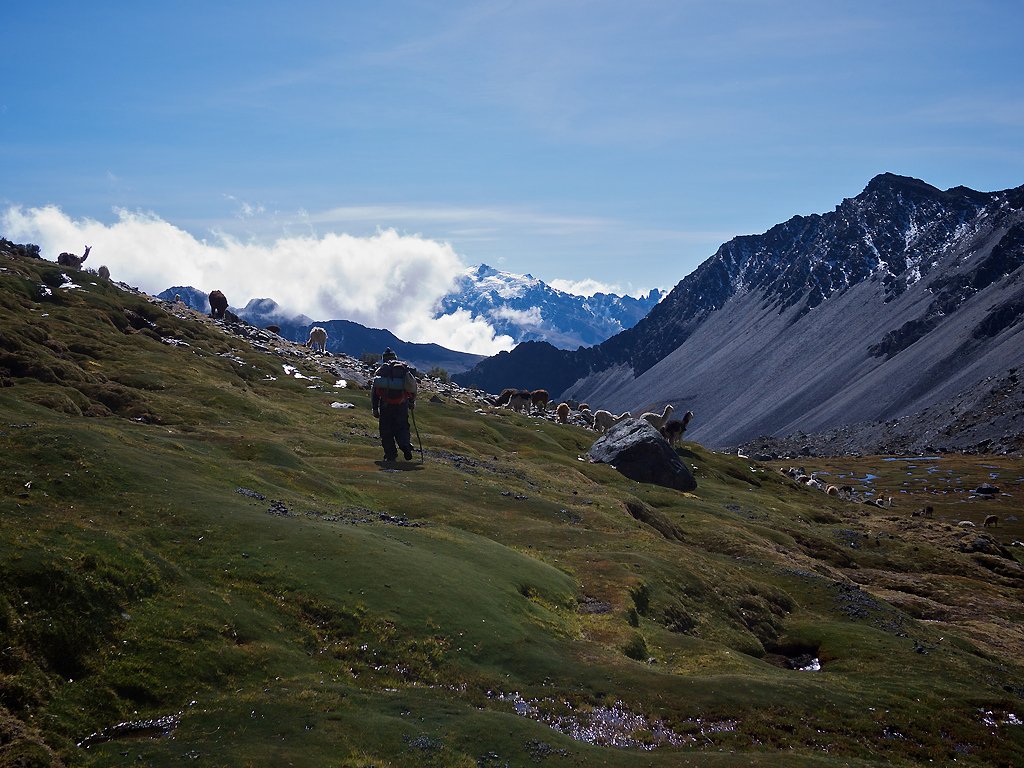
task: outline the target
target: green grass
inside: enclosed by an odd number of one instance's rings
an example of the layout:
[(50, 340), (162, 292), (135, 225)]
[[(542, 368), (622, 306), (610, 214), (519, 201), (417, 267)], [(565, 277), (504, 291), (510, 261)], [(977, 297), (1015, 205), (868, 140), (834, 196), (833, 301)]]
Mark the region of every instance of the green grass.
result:
[[(421, 397), (416, 417), (427, 461), (384, 472), (367, 393), (284, 376), (283, 363), (318, 376), (317, 362), (260, 349), (199, 317), (177, 317), (145, 298), (81, 274), (81, 289), (63, 290), (54, 264), (2, 259), (0, 268), (0, 766), (84, 765), (508, 766), (670, 766), (1011, 765), (1024, 750), (1022, 726), (985, 724), (1022, 713), (1022, 570), (1011, 544), (1023, 466), (1020, 460), (950, 457), (914, 469), (878, 458), (838, 459), (808, 469), (861, 478), (872, 472), (899, 500), (892, 510), (849, 504), (800, 487), (772, 468), (686, 444), (679, 449), (700, 484), (689, 494), (631, 482), (609, 467), (579, 461), (596, 437), (590, 432), (517, 414)], [(646, 719), (619, 734), (650, 742), (658, 720), (680, 740), (648, 751), (590, 744), (548, 727), (557, 717), (580, 724), (617, 704)], [(181, 714), (173, 734), (81, 740), (121, 723)], [(995, 473), (1008, 495), (986, 503), (955, 492)], [(1000, 528), (965, 532), (954, 523), (995, 512)], [(822, 660), (820, 673), (786, 669), (785, 659), (806, 655)], [(984, 534), (999, 547), (982, 552), (964, 545)], [(912, 508), (935, 504), (934, 519), (911, 518)], [(355, 409), (331, 409), (332, 400), (349, 400)]]

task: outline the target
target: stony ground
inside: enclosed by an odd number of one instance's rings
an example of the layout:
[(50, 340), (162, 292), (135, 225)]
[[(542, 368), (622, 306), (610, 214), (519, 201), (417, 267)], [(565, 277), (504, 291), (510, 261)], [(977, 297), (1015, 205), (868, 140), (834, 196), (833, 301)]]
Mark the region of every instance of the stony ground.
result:
[(1003, 375), (987, 379), (974, 388), (905, 418), (883, 422), (861, 422), (814, 434), (799, 433), (783, 436), (763, 436), (737, 447), (743, 454), (766, 460), (803, 456), (911, 455), (957, 453), (1011, 455), (1024, 455), (1024, 386), (1016, 369), (1010, 369)]

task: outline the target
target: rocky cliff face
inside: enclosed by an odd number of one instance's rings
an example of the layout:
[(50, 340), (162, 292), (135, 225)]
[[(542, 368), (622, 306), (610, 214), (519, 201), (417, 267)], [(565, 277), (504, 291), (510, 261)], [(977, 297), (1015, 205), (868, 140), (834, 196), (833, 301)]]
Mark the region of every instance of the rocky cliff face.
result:
[(614, 410), (635, 410), (665, 403), (697, 413), (688, 435), (711, 445), (732, 445), (760, 435), (829, 428), (855, 421), (898, 418), (1024, 362), (1024, 187), (985, 194), (961, 187), (943, 191), (917, 180), (885, 173), (873, 179), (859, 196), (845, 200), (828, 214), (795, 217), (761, 235), (736, 237), (682, 281), (637, 325), (594, 347), (557, 356), (539, 345), (525, 345), (485, 361), (459, 377), (461, 382), (493, 390), (505, 386), (540, 387)]

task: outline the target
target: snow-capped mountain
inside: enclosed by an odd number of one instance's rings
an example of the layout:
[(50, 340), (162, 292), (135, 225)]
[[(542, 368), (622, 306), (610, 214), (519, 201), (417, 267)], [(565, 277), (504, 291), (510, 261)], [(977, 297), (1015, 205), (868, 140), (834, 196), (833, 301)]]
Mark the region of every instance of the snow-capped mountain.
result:
[(796, 216), (762, 234), (734, 238), (683, 280), (639, 323), (595, 347), (569, 352), (541, 342), (529, 342), (486, 360), (455, 378), (461, 383), (495, 391), (504, 387), (545, 388), (561, 397), (581, 399), (613, 411), (636, 410), (667, 403), (697, 413), (688, 434), (709, 445), (733, 445), (760, 435), (822, 430), (853, 422), (904, 417), (1024, 362), (1024, 187), (984, 194), (961, 186), (943, 191), (916, 179), (882, 173), (860, 193), (824, 215)]
[(657, 304), (663, 295), (657, 288), (640, 298), (601, 293), (586, 297), (559, 291), (531, 275), (520, 275), (497, 270), (485, 264), (467, 270), (459, 279), (454, 289), (440, 300), (437, 316), (464, 309), (476, 317), (484, 318), (498, 333), (510, 336), (515, 342), (530, 341), (545, 341), (560, 349), (570, 349), (597, 344), (622, 331), (633, 326)]

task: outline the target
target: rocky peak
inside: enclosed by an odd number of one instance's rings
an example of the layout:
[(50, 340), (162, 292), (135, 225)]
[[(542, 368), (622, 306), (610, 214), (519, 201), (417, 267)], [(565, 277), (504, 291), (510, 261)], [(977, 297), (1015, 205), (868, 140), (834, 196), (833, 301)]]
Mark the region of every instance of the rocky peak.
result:
[[(462, 379), (486, 387), (529, 371), (530, 379), (517, 379), (517, 386), (557, 390), (589, 375), (624, 365), (638, 377), (683, 344), (703, 322), (737, 296), (756, 293), (763, 298), (763, 310), (779, 314), (794, 309), (789, 322), (796, 322), (826, 301), (870, 279), (881, 281), (884, 302), (891, 302), (920, 281), (934, 282), (934, 271), (946, 253), (970, 254), (973, 247), (988, 247), (1009, 232), (1008, 243), (1017, 241), (1014, 227), (1024, 216), (1024, 187), (989, 194), (960, 187), (944, 191), (917, 179), (884, 172), (871, 180), (861, 194), (844, 200), (830, 213), (795, 216), (759, 235), (741, 235), (722, 245), (717, 252), (684, 279), (640, 322), (592, 349), (580, 350), (562, 371), (527, 358), (537, 350), (517, 350), (497, 363), (487, 359)], [(994, 278), (985, 267), (986, 285), (1005, 274), (1018, 262), (1005, 248), (997, 253), (1000, 268)], [(915, 331), (883, 344), (877, 352), (888, 355), (919, 336)], [(1012, 306), (1002, 314), (1015, 316)]]

